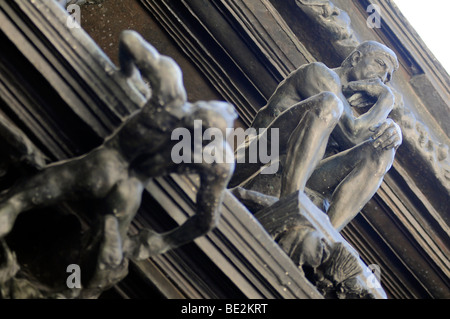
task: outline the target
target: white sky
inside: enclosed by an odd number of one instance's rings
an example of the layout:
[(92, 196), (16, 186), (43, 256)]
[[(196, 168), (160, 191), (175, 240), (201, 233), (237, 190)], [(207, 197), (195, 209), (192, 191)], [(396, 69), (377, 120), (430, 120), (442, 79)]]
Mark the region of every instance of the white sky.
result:
[(450, 45), (449, 41), (450, 37), (450, 0), (394, 0), (395, 3), (435, 56), (441, 63), (450, 75)]

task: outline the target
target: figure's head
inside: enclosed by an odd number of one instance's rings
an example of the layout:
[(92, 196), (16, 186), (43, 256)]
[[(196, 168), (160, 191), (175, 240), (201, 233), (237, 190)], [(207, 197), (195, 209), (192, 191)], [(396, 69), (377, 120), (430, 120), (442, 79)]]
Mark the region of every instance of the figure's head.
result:
[(193, 104), (193, 111), (190, 115), (188, 120), (202, 120), (204, 128), (217, 128), (222, 131), (224, 136), (226, 136), (226, 128), (234, 128), (234, 122), (237, 117), (237, 113), (234, 108), (230, 103), (219, 101), (198, 101)]
[(355, 81), (379, 78), (382, 82), (386, 83), (390, 81), (394, 72), (398, 69), (399, 65), (396, 54), (391, 49), (380, 43), (373, 41), (367, 41), (360, 44), (344, 61), (340, 67), (348, 69), (348, 73), (349, 81)]

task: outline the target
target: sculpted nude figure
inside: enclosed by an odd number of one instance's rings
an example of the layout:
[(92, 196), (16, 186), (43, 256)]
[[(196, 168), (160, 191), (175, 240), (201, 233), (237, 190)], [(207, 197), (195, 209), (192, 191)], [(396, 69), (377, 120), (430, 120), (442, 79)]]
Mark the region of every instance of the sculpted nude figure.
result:
[[(396, 150), (402, 142), (401, 128), (388, 117), (394, 106), (394, 95), (387, 85), (398, 66), (397, 58), (394, 52), (382, 44), (372, 41), (361, 43), (347, 58), (339, 68), (331, 69), (321, 63), (313, 63), (302, 66), (281, 82), (267, 104), (257, 114), (252, 125), (256, 128), (267, 128), (267, 140), (271, 142), (270, 133), (271, 128), (278, 128), (280, 153), (286, 155), (282, 163), (281, 186), (279, 198), (283, 198), (297, 191), (304, 191), (306, 187), (323, 195), (330, 203), (327, 213), (334, 227), (340, 230), (352, 220), (379, 188), (384, 176), (392, 165)], [(259, 173), (261, 167), (261, 163), (236, 163), (236, 172), (228, 187), (237, 187), (264, 176)], [(339, 144), (340, 153), (324, 158), (330, 135)], [(353, 111), (358, 108), (362, 110), (361, 115)], [(241, 146), (248, 148), (251, 142)]]
[[(236, 115), (233, 107), (229, 103), (214, 101), (189, 103), (183, 86), (181, 70), (171, 58), (161, 55), (139, 35), (132, 31), (124, 31), (121, 36), (119, 49), (121, 72), (145, 90), (144, 82), (140, 82), (140, 74), (149, 81), (151, 88), (151, 97), (143, 108), (131, 116), (101, 145), (85, 155), (49, 165), (35, 175), (11, 188), (0, 203), (0, 239), (11, 231), (18, 214), (31, 209), (50, 205), (67, 200), (98, 199), (102, 201), (102, 211), (96, 212), (103, 217), (104, 235), (100, 250), (98, 263), (100, 268), (107, 266), (118, 266), (125, 257), (144, 259), (150, 256), (160, 254), (189, 242), (211, 230), (216, 224), (220, 215), (219, 207), (221, 203), (224, 190), (234, 169), (234, 163), (210, 163), (174, 164), (171, 158), (171, 151), (176, 142), (171, 140), (171, 133), (177, 126), (193, 130), (194, 120), (202, 120), (203, 129), (210, 127), (221, 129), (225, 137), (226, 127), (232, 127)], [(152, 178), (167, 175), (173, 173), (182, 174), (195, 173), (199, 175), (200, 185), (197, 197), (197, 209), (196, 214), (179, 227), (166, 233), (160, 234), (148, 229), (143, 230), (137, 235), (130, 238), (127, 234), (128, 228), (140, 205), (143, 190)], [(226, 154), (232, 151), (225, 139), (218, 151)]]

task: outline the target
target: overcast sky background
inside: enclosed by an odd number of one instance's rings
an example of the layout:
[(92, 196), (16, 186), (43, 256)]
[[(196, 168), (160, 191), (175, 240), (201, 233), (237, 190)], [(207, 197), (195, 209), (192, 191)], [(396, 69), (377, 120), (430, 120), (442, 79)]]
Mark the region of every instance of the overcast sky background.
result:
[(450, 37), (450, 0), (394, 0), (395, 3), (435, 56), (441, 63), (450, 75), (450, 45), (449, 41)]

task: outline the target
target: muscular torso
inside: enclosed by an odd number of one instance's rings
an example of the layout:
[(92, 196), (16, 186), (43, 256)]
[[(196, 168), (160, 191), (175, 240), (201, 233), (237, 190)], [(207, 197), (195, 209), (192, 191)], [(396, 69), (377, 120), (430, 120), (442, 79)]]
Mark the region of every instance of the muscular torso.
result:
[(171, 162), (170, 158), (170, 151), (174, 143), (171, 139), (171, 132), (178, 126), (180, 126), (180, 120), (161, 108), (160, 110), (145, 108), (143, 110), (133, 115), (121, 126), (117, 130), (112, 136), (105, 141), (104, 146), (116, 150), (128, 164), (130, 173), (148, 178), (160, 175), (163, 172), (169, 171)]
[[(172, 140), (172, 132), (177, 128), (187, 128), (193, 137), (193, 122), (196, 116), (203, 118), (203, 125), (210, 125), (221, 116), (218, 112), (203, 111), (201, 107), (188, 107), (182, 112), (186, 113), (180, 119), (163, 108), (154, 107), (147, 105), (144, 109), (127, 120), (110, 138), (105, 141), (104, 146), (113, 149), (118, 152), (128, 165), (130, 174), (137, 176), (142, 180), (146, 180), (150, 178), (172, 173), (181, 173), (195, 172), (199, 170), (206, 170), (214, 172), (212, 168), (220, 165), (230, 166), (226, 163), (216, 163), (205, 165), (202, 163), (194, 163), (193, 157), (190, 163), (185, 163), (180, 165), (176, 165), (171, 158), (171, 153), (173, 148), (180, 140)], [(224, 152), (228, 151), (228, 146), (225, 139), (222, 146)], [(194, 111), (200, 112), (202, 114), (192, 115)], [(194, 154), (194, 150), (192, 147), (191, 151), (192, 157)]]

